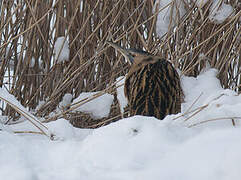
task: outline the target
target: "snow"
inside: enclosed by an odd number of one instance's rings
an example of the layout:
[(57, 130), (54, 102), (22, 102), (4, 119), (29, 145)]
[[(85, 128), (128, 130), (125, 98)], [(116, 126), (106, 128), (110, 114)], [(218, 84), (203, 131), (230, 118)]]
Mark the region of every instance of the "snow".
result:
[(67, 37), (66, 39), (63, 35), (62, 37), (58, 37), (55, 43), (54, 47), (55, 61), (58, 63), (62, 62), (70, 60), (69, 59), (69, 51), (70, 53)]
[(210, 0), (212, 1), (206, 0), (198, 0), (195, 2), (198, 7), (201, 8), (208, 2), (211, 2), (212, 4), (210, 9), (209, 20), (213, 22), (219, 24), (223, 23), (233, 12), (234, 11), (233, 7), (229, 4), (227, 4), (220, 0)]
[[(241, 135), (241, 131), (238, 117), (235, 120), (237, 124), (234, 128), (230, 119), (220, 120), (205, 123), (189, 128), (190, 125), (207, 120), (211, 118), (236, 116), (241, 118), (241, 96), (231, 90), (222, 88), (219, 81), (216, 77), (217, 73), (215, 69), (206, 68), (197, 78), (182, 76), (181, 80), (185, 95), (185, 101), (182, 105), (182, 113), (167, 116), (164, 120), (160, 121), (153, 117), (135, 116), (127, 118), (97, 129), (82, 129), (74, 128), (66, 119), (61, 119), (45, 124), (55, 135), (62, 138), (56, 141), (51, 141), (45, 136), (38, 134), (25, 133), (21, 134), (14, 134), (13, 131), (37, 131), (28, 121), (10, 126), (2, 125), (0, 133), (0, 178), (7, 180), (26, 180), (39, 179), (48, 180), (56, 179), (60, 180), (64, 179), (73, 180), (79, 179), (92, 180), (131, 180), (135, 179), (142, 180), (150, 179), (155, 180), (163, 179), (168, 180), (201, 180), (205, 179), (220, 180), (237, 180), (241, 179), (241, 173), (240, 169), (241, 165), (241, 143), (240, 139)], [(99, 109), (106, 112), (113, 100), (112, 95), (105, 94), (92, 101), (81, 106), (85, 111), (93, 111)], [(98, 92), (93, 93), (82, 93), (74, 102), (84, 98), (96, 96)], [(188, 111), (191, 112), (203, 105), (207, 105), (203, 110), (191, 117), (192, 113), (183, 114)]]
[(66, 110), (66, 107), (70, 105), (73, 98), (72, 94), (68, 93), (66, 93), (63, 97), (61, 102), (59, 104), (59, 108), (62, 110)]
[(120, 106), (120, 109), (122, 114), (124, 113), (124, 109), (127, 105), (128, 101), (124, 94), (124, 87), (125, 77), (122, 76), (120, 77), (116, 80), (117, 82), (116, 86), (118, 87), (117, 90), (117, 96), (118, 102)]
[[(156, 9), (157, 4), (159, 4), (158, 10), (159, 10), (158, 16), (157, 17), (157, 21), (156, 25), (157, 25), (156, 29), (158, 36), (162, 37), (164, 35), (168, 32), (169, 25), (172, 28), (176, 23), (175, 24), (176, 19), (175, 18), (178, 12), (180, 16), (180, 18), (182, 18), (186, 11), (185, 12), (184, 6), (181, 0), (173, 1), (176, 3), (177, 3), (173, 8), (173, 12), (171, 15), (172, 9), (172, 4), (173, 0), (158, 0), (157, 2), (156, 0), (153, 10), (154, 14)], [(177, 9), (176, 7), (178, 7), (178, 11)], [(171, 21), (171, 25), (170, 23)]]
[(62, 134), (66, 138), (61, 141), (50, 141), (38, 135), (15, 135), (5, 132), (1, 132), (0, 137), (1, 142), (0, 153), (4, 155), (0, 160), (0, 176), (7, 180), (16, 179), (22, 180), (41, 179), (84, 179), (88, 180), (97, 179), (103, 180), (110, 179), (123, 179), (127, 180), (138, 179), (164, 179), (171, 180), (176, 179), (195, 180), (209, 179), (218, 180), (239, 179), (241, 175), (239, 168), (241, 164), (240, 145), (240, 138), (241, 132), (239, 128), (235, 128), (214, 130), (199, 130), (187, 128), (169, 121), (159, 121), (152, 117), (148, 117), (134, 116), (95, 130), (86, 130), (73, 128), (66, 120), (59, 120), (49, 124)]
[(41, 109), (40, 108), (47, 102), (43, 101), (39, 101), (39, 102), (35, 110), (37, 111)]
[(232, 6), (228, 4), (226, 4), (222, 2), (221, 6), (220, 4), (220, 0), (214, 0), (212, 5), (211, 8), (211, 13), (209, 15), (209, 19), (214, 22), (218, 24), (221, 24), (222, 23), (232, 14), (233, 10)]
[[(217, 121), (211, 122), (209, 124), (209, 128), (213, 123), (216, 126), (232, 126), (232, 122), (231, 120), (233, 116), (234, 121), (241, 118), (241, 114), (239, 110), (238, 110), (241, 106), (241, 96), (231, 90), (222, 88), (219, 81), (216, 77), (217, 73), (217, 69), (205, 69), (197, 78), (189, 77), (184, 76), (182, 81), (185, 95), (185, 101), (182, 105), (182, 111), (185, 112), (191, 107), (190, 111), (198, 108), (202, 106), (208, 105), (206, 108), (198, 113), (198, 116), (194, 116), (187, 121), (186, 123), (189, 125), (195, 124), (206, 120), (210, 120), (218, 118), (221, 119), (218, 121), (223, 121), (221, 124)], [(189, 115), (185, 115), (184, 120), (191, 116), (191, 114), (187, 114)]]
[(40, 69), (44, 70), (44, 63), (42, 59), (40, 57), (38, 61)]
[(33, 68), (35, 64), (35, 60), (36, 61), (34, 57), (32, 57), (29, 64), (29, 67)]
[(114, 99), (113, 95), (109, 94), (106, 93), (98, 97), (97, 98), (99, 92), (83, 92), (85, 93), (81, 93), (75, 100), (74, 98), (72, 105), (76, 104), (77, 103), (82, 103), (88, 100), (92, 99), (92, 100), (81, 105), (77, 108), (74, 110), (86, 113), (90, 113), (91, 117), (95, 119), (101, 118), (108, 117), (108, 116), (110, 112), (110, 108), (112, 104)]

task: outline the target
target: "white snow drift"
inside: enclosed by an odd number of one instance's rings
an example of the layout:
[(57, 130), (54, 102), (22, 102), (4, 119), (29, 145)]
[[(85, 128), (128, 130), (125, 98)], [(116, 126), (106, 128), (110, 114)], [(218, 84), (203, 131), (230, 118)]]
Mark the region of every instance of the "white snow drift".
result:
[[(237, 180), (241, 179), (241, 143), (240, 139), (241, 135), (241, 130), (238, 122), (241, 115), (241, 97), (233, 91), (222, 89), (216, 75), (216, 69), (206, 69), (201, 75), (196, 78), (182, 76), (182, 83), (185, 95), (185, 101), (182, 105), (182, 113), (175, 115), (169, 115), (162, 122), (153, 117), (136, 116), (124, 119), (110, 125), (93, 130), (87, 129), (76, 129), (69, 124), (67, 120), (62, 119), (46, 124), (51, 131), (63, 140), (51, 141), (43, 135), (31, 134), (13, 134), (12, 132), (18, 130), (29, 130), (36, 131), (32, 125), (28, 122), (10, 126), (3, 126), (0, 132), (0, 178), (7, 180), (31, 180), (35, 179), (48, 180), (74, 180), (78, 179), (93, 180), (134, 180), (132, 179), (144, 180), (148, 179), (157, 180), (163, 179), (168, 180), (201, 180), (205, 179), (220, 180)], [(100, 113), (92, 111), (95, 108), (101, 108), (101, 102), (111, 102), (109, 97), (104, 97), (99, 104), (89, 104), (89, 106), (85, 106), (86, 110), (90, 108), (94, 116)], [(208, 122), (189, 128), (188, 126), (210, 119), (219, 117), (221, 119), (226, 116), (226, 119)], [(204, 105), (208, 106), (194, 116), (190, 113), (180, 116), (186, 112), (190, 112)], [(235, 128), (232, 124), (231, 116), (235, 116)], [(109, 112), (106, 107), (102, 111)]]

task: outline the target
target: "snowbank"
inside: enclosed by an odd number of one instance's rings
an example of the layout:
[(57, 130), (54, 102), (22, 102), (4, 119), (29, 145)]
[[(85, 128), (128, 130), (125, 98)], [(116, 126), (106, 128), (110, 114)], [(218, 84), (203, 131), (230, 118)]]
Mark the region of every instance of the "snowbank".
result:
[[(132, 179), (144, 180), (148, 179), (157, 180), (163, 179), (168, 180), (201, 180), (205, 179), (220, 180), (237, 180), (241, 179), (241, 143), (240, 139), (241, 135), (241, 126), (237, 123), (241, 114), (241, 96), (230, 90), (224, 90), (221, 86), (219, 81), (216, 77), (217, 71), (214, 69), (206, 69), (196, 78), (183, 76), (182, 81), (185, 97), (185, 101), (182, 105), (182, 113), (175, 115), (170, 115), (161, 121), (153, 117), (136, 116), (124, 119), (100, 128), (94, 130), (74, 128), (67, 120), (63, 119), (48, 123), (47, 126), (57, 137), (62, 137), (56, 141), (51, 141), (45, 136), (37, 134), (13, 134), (12, 131), (37, 131), (28, 121), (23, 123), (10, 126), (1, 126), (0, 137), (0, 177), (5, 180), (31, 180), (35, 179), (52, 180), (74, 180), (78, 179), (91, 180), (134, 180)], [(87, 110), (101, 109), (104, 106), (106, 112), (107, 104), (111, 104), (111, 96), (102, 99), (86, 106), (81, 106)], [(236, 127), (232, 126), (231, 119), (219, 120), (211, 122), (207, 122), (190, 128), (188, 126), (216, 117), (221, 118), (235, 116)], [(188, 111), (195, 113), (197, 108), (206, 104), (206, 108), (192, 116), (192, 113), (183, 114)], [(92, 95), (88, 93), (82, 95), (82, 98)]]
[[(208, 127), (213, 126), (213, 128), (220, 127), (220, 126), (225, 127), (232, 127), (232, 118), (238, 124), (241, 117), (240, 106), (241, 108), (241, 96), (235, 92), (231, 90), (222, 88), (219, 81), (216, 76), (218, 71), (215, 69), (207, 69), (196, 78), (190, 77), (183, 77), (182, 82), (185, 95), (185, 101), (182, 105), (182, 113), (190, 112), (192, 111), (197, 112), (199, 108), (203, 106), (207, 106), (196, 115), (191, 117), (193, 113), (189, 113), (180, 118), (180, 121), (184, 121), (188, 126), (209, 120), (214, 120), (208, 123)], [(198, 109), (195, 111), (193, 110)]]
[(0, 161), (0, 177), (6, 180), (21, 180), (44, 179), (44, 180), (63, 179), (73, 180), (78, 179), (92, 180), (96, 179), (103, 180), (109, 180), (118, 179), (122, 180), (145, 179), (160, 180), (158, 179), (172, 180), (176, 179), (191, 180), (199, 180), (208, 179), (217, 180), (240, 179), (241, 175), (240, 169), (241, 163), (241, 144), (240, 140), (241, 132), (240, 128), (234, 128), (210, 130), (203, 129), (187, 128), (173, 121), (167, 120), (161, 121), (152, 117), (134, 116), (95, 130), (74, 129), (66, 120), (59, 120), (55, 122), (49, 123), (49, 127), (56, 128), (56, 134), (60, 135), (61, 133), (66, 137), (61, 141), (49, 141), (46, 137), (38, 135), (15, 135), (5, 132), (0, 132), (0, 152), (1, 156)]

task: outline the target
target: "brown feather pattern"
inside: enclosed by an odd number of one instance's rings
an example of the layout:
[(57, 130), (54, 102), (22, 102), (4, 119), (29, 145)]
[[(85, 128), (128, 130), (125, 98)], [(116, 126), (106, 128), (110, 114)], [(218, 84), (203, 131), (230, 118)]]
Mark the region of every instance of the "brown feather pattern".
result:
[(136, 56), (132, 65), (127, 75), (124, 88), (125, 94), (128, 100), (128, 104), (130, 109), (130, 115), (137, 115), (154, 116), (159, 119), (164, 119), (166, 115), (171, 114), (176, 114), (181, 112), (181, 104), (182, 88), (181, 88), (179, 75), (171, 63), (164, 59), (157, 56), (147, 55), (145, 56)]

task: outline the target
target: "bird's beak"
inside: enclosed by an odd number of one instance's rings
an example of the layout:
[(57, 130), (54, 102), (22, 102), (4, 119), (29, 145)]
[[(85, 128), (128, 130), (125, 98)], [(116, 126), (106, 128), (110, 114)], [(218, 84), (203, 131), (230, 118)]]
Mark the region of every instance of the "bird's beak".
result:
[(134, 58), (127, 49), (125, 49), (115, 43), (108, 41), (107, 42), (107, 43), (117, 50), (127, 59), (130, 64), (133, 64), (134, 60)]

